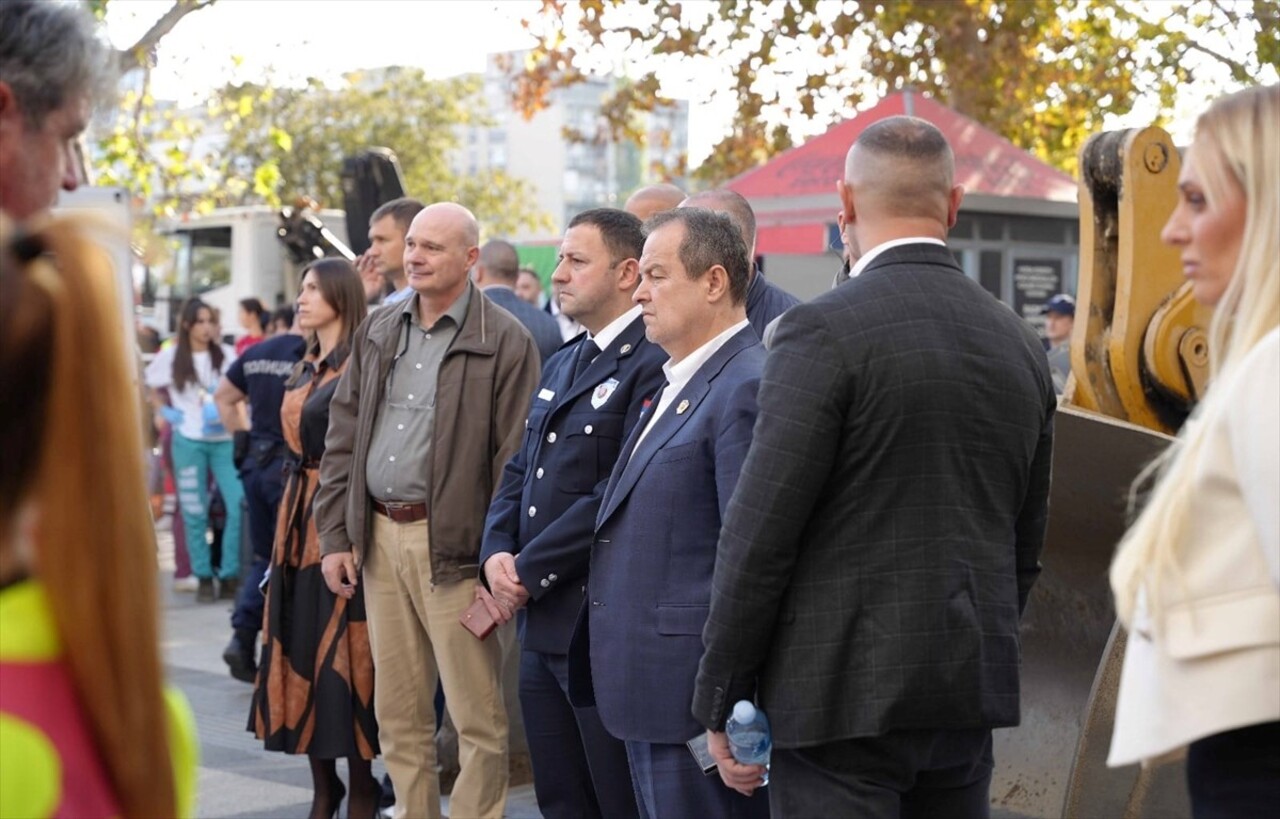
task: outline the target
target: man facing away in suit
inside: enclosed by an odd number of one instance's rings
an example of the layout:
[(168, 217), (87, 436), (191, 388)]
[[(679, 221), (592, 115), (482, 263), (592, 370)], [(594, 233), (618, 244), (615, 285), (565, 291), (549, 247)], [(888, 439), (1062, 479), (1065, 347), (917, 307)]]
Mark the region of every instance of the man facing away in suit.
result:
[(644, 406), (662, 383), (665, 352), (645, 339), (645, 326), (632, 296), (639, 282), (638, 262), (644, 242), (640, 219), (619, 209), (593, 209), (574, 216), (563, 239), (554, 279), (562, 294), (565, 310), (588, 330), (548, 360), (532, 402), (521, 447), (506, 466), (500, 488), (489, 509), (481, 555), (488, 586), (507, 612), (525, 607), (519, 630), (522, 648), (519, 691), (540, 811), (546, 819), (637, 816), (623, 743), (606, 732), (594, 707), (573, 708), (569, 700), (567, 658), (570, 642), (581, 608), (596, 517), (609, 473)]
[[(638, 422), (610, 476), (596, 525), (587, 592), (587, 615), (574, 639), (589, 643), (589, 669), (600, 716), (608, 732), (624, 740), (641, 815), (648, 817), (767, 817), (765, 797), (747, 798), (705, 775), (684, 743), (702, 732), (689, 709), (708, 607), (720, 524), (751, 440), (764, 350), (744, 314), (749, 272), (746, 248), (729, 218), (697, 207), (660, 213), (649, 222), (635, 300), (641, 305), (647, 336), (671, 357), (663, 366), (667, 382)], [(570, 676), (581, 675), (580, 654), (571, 652)]]
[(700, 207), (728, 215), (741, 234), (747, 248), (751, 273), (746, 300), (746, 311), (749, 322), (763, 340), (768, 326), (782, 315), (785, 311), (800, 301), (795, 297), (768, 281), (755, 264), (756, 224), (755, 214), (748, 201), (741, 194), (727, 188), (719, 188), (692, 194), (681, 203), (678, 207)]
[(548, 313), (522, 299), (515, 290), (520, 270), (516, 248), (508, 242), (498, 239), (491, 239), (482, 246), (472, 272), (473, 283), (492, 301), (515, 316), (530, 333), (538, 349), (543, 364), (557, 351), (563, 342), (558, 324)]
[(721, 534), (710, 613), (693, 705), (725, 778), (745, 792), (748, 769), (730, 759), (722, 733), (727, 712), (738, 698), (754, 698), (771, 719), (774, 743), (769, 789), (771, 808), (778, 816), (986, 816), (992, 767), (991, 728), (1019, 723), (1019, 620), (1034, 581), (1046, 523), (1055, 397), (1043, 349), (1031, 327), (964, 275), (944, 243), (964, 193), (953, 181), (952, 151), (939, 130), (921, 119), (894, 116), (866, 128), (848, 154), (840, 195), (847, 242), (856, 261), (850, 282), (786, 312), (779, 324), (759, 391), (759, 423)]

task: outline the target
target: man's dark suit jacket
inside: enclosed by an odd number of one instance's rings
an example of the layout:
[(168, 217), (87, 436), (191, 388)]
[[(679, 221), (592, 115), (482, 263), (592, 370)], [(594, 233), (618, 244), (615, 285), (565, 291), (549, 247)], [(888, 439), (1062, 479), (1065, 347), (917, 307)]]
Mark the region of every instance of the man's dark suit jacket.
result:
[(648, 413), (640, 417), (609, 480), (597, 524), (588, 583), (587, 625), (591, 673), (598, 712), (609, 733), (623, 740), (672, 744), (683, 743), (701, 732), (689, 709), (711, 590), (711, 580), (720, 525), (749, 446), (756, 413), (756, 394), (765, 356), (754, 330), (747, 326), (730, 338), (698, 371), (632, 453), (634, 442), (647, 423)]
[(746, 307), (748, 320), (760, 338), (764, 338), (765, 331), (770, 322), (782, 315), (786, 310), (801, 302), (795, 297), (768, 281), (761, 270), (757, 269), (748, 289)]
[(510, 288), (503, 286), (484, 287), (483, 293), (492, 301), (515, 316), (528, 330), (538, 349), (544, 366), (552, 355), (562, 346), (563, 340), (560, 334), (558, 322), (546, 312), (523, 300)]
[(581, 605), (596, 519), (607, 480), (623, 444), (645, 405), (662, 383), (666, 352), (646, 340), (643, 319), (637, 316), (575, 382), (572, 375), (585, 334), (548, 360), (530, 410), (522, 446), (505, 467), (499, 491), (490, 505), (481, 552), (481, 563), (501, 551), (517, 555), (517, 573), (532, 598), (521, 621), (521, 644), (526, 650), (557, 654), (566, 654)]
[(756, 435), (721, 534), (712, 605), (692, 710), (703, 725), (720, 730), (734, 701), (757, 693), (781, 748), (803, 747), (904, 729), (940, 730), (1017, 724), (1019, 717), (1019, 617), (1035, 577), (1046, 524), (1055, 397), (1043, 348), (1029, 326), (963, 274), (946, 247), (917, 243), (884, 250), (857, 279), (788, 311), (781, 321), (762, 381)]

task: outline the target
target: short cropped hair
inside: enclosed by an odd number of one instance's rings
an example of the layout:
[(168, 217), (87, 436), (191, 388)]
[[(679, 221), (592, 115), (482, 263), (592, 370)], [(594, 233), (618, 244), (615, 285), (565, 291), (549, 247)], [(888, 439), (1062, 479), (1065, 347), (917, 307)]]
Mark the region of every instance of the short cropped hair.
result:
[(0, 80), (9, 86), (30, 128), (42, 127), (46, 115), (81, 97), (86, 97), (95, 108), (112, 95), (117, 75), (110, 51), (97, 35), (95, 21), (83, 5), (46, 2), (42, 0), (1, 0), (0, 5)]
[(414, 218), (426, 206), (421, 201), (408, 197), (401, 197), (387, 202), (378, 207), (371, 215), (369, 222), (370, 226), (384, 218), (389, 217), (393, 218), (402, 233), (407, 233)]
[(736, 305), (745, 303), (750, 273), (750, 265), (741, 233), (729, 215), (698, 207), (684, 207), (658, 213), (645, 223), (644, 230), (647, 237), (666, 225), (677, 221), (685, 226), (685, 234), (678, 248), (678, 256), (690, 279), (700, 279), (712, 266), (723, 266), (729, 277), (729, 292), (732, 303)]
[(643, 224), (638, 217), (625, 211), (612, 208), (597, 208), (584, 211), (574, 216), (567, 227), (571, 228), (584, 224), (595, 226), (599, 231), (611, 257), (611, 262), (614, 266), (627, 259), (639, 259), (643, 251), (644, 239)]
[(855, 145), (880, 155), (915, 160), (929, 160), (951, 155), (951, 148), (942, 132), (930, 122), (920, 118), (905, 116), (893, 116), (878, 121), (865, 128), (856, 140)]
[(520, 269), (517, 249), (510, 243), (500, 239), (494, 239), (485, 243), (481, 248), (479, 254), (479, 259), (489, 273), (495, 278), (513, 285), (517, 281)]
[(691, 194), (685, 201), (688, 207), (703, 207), (727, 214), (737, 226), (749, 253), (755, 244), (757, 229), (755, 214), (747, 199), (737, 192), (727, 188), (719, 188)]

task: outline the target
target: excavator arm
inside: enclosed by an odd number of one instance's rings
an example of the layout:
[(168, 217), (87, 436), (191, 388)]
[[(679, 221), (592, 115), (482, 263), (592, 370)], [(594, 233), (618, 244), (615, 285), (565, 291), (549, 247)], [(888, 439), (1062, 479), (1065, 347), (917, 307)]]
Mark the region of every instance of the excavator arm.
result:
[(1181, 274), (1177, 251), (1162, 244), (1159, 234), (1176, 202), (1180, 156), (1165, 131), (1155, 127), (1096, 134), (1082, 150), (1080, 188), (1081, 261), (1076, 316), (1070, 348), (1072, 370), (1057, 412), (1049, 526), (1042, 561), (1044, 570), (1031, 597), (1022, 627), (1022, 725), (996, 734), (992, 796), (993, 816), (1079, 817), (1190, 816), (1181, 765), (1108, 769), (1106, 765), (1126, 634), (1116, 624), (1106, 572), (1125, 527), (1128, 490), (1137, 474), (1166, 448), (1204, 390), (1208, 375), (1207, 311), (1195, 302)]

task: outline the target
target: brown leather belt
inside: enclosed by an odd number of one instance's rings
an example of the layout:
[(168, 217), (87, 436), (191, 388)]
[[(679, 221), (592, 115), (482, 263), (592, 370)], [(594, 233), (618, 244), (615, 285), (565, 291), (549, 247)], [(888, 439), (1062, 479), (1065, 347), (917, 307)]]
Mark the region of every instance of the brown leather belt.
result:
[(371, 499), (371, 503), (374, 510), (397, 523), (410, 523), (425, 519), (428, 515), (427, 504), (423, 502), (413, 503), (383, 502), (376, 499)]

